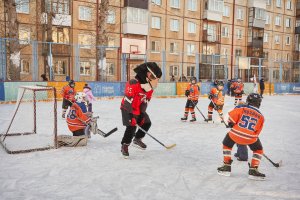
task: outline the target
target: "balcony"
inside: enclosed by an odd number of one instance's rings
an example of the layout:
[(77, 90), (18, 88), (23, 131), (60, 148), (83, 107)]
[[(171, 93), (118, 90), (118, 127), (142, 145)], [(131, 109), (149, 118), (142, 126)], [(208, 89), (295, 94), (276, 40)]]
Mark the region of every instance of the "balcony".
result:
[(250, 42), (249, 41), (248, 46), (256, 48), (263, 48), (263, 37), (259, 37), (257, 38), (252, 38), (252, 42)]
[(202, 40), (203, 42), (212, 43), (220, 43), (220, 36), (215, 33), (211, 34), (210, 32), (209, 34), (207, 30), (203, 30)]
[[(70, 56), (71, 54), (71, 45), (65, 44), (51, 44), (51, 47), (53, 56)], [(48, 45), (45, 43), (43, 43), (43, 55), (48, 55)]]
[[(55, 16), (52, 20), (52, 24), (58, 26), (64, 26), (71, 27), (71, 15), (61, 14), (55, 14)], [(49, 14), (45, 13), (42, 13), (41, 18), (41, 23), (43, 24), (47, 24), (47, 15)]]
[(257, 8), (266, 9), (266, 1), (262, 0), (249, 0), (248, 3), (248, 7), (253, 7)]
[(295, 34), (300, 34), (300, 26), (296, 27), (295, 28)]
[(148, 10), (144, 9), (129, 7), (125, 7), (123, 10), (122, 23), (123, 33), (126, 34), (146, 35), (148, 35)]
[(205, 10), (204, 13), (203, 17), (205, 17), (203, 18), (211, 21), (215, 21), (222, 22), (222, 19), (223, 13), (221, 12), (209, 10)]

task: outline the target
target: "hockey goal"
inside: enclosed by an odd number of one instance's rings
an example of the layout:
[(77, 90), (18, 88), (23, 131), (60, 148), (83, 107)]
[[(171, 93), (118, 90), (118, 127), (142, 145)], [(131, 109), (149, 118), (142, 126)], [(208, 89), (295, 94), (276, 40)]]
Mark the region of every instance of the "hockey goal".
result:
[[(0, 141), (6, 152), (11, 154), (32, 152), (33, 151), (37, 151), (48, 150), (53, 148), (57, 148), (57, 105), (56, 88), (47, 86), (41, 86), (37, 85), (35, 86), (20, 86), (18, 90), (18, 96), (16, 104), (6, 104), (1, 106), (4, 116), (8, 117), (6, 120), (3, 116), (0, 120), (1, 127), (0, 132)], [(7, 116), (11, 115), (11, 117)]]

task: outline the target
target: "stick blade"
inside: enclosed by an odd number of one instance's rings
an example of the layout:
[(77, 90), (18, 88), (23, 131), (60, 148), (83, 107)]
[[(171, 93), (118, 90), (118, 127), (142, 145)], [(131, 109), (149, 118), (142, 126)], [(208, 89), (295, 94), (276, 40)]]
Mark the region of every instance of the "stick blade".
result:
[(284, 164), (282, 164), (282, 160), (281, 159), (278, 163), (277, 162), (275, 167), (280, 167)]
[(175, 144), (171, 144), (173, 145), (166, 146), (166, 149), (171, 149), (177, 145)]

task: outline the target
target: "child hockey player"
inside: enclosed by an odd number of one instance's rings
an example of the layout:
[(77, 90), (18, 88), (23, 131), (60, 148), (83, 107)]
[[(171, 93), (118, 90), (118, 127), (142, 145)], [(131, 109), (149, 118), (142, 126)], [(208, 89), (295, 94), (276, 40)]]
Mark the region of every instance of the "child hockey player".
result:
[(67, 85), (62, 88), (61, 95), (63, 96), (62, 109), (62, 118), (66, 118), (65, 117), (66, 112), (69, 106), (70, 108), (72, 105), (71, 101), (73, 100), (76, 93), (75, 87), (75, 83), (74, 80), (70, 80), (68, 84), (69, 85)]
[(210, 94), (209, 93), (209, 98), (211, 101), (208, 107), (208, 117), (207, 121), (212, 121), (213, 110), (215, 109), (218, 113), (223, 123), (224, 119), (223, 118), (223, 111), (222, 113), (224, 102), (224, 97), (222, 92), (224, 88), (224, 84), (222, 81), (218, 81), (216, 87), (212, 88)]
[(88, 84), (85, 84), (83, 91), (86, 95), (88, 107), (88, 112), (92, 113), (92, 105), (93, 101), (94, 101), (96, 100), (92, 92), (91, 87), (90, 88)]
[(235, 97), (235, 101), (234, 106), (236, 106), (239, 101), (242, 101), (242, 94), (244, 93), (243, 88), (244, 90), (244, 84), (242, 82), (240, 78), (236, 80), (238, 81), (236, 82), (234, 82), (231, 86), (233, 89), (234, 95)]
[(139, 130), (136, 132), (137, 127), (135, 126), (137, 125), (141, 126), (144, 130), (148, 131), (151, 125), (151, 122), (146, 110), (148, 103), (152, 97), (153, 89), (156, 88), (159, 79), (162, 75), (161, 69), (159, 67), (155, 62), (147, 62), (140, 65), (135, 68), (134, 71), (136, 74), (135, 78), (127, 82), (125, 88), (125, 95), (122, 100), (121, 107), (122, 118), (123, 124), (126, 128), (124, 135), (121, 142), (121, 151), (124, 158), (128, 158), (129, 154), (128, 147), (131, 143), (133, 138), (133, 145), (141, 149), (145, 150), (147, 146), (142, 142), (142, 138), (146, 135), (143, 131)]
[(192, 119), (189, 121), (193, 122), (196, 121), (195, 113), (194, 109), (198, 102), (199, 94), (199, 87), (196, 83), (197, 81), (196, 77), (192, 77), (191, 79), (191, 83), (188, 86), (185, 92), (185, 96), (188, 98), (185, 106), (185, 110), (184, 117), (180, 119), (183, 121), (185, 121), (188, 119), (188, 115), (190, 111), (191, 113)]
[(229, 114), (229, 122), (228, 124), (232, 129), (228, 132), (223, 141), (223, 150), (224, 162), (223, 166), (217, 168), (218, 174), (226, 176), (230, 176), (231, 170), (231, 162), (232, 164), (231, 155), (232, 148), (235, 143), (242, 145), (248, 145), (253, 152), (253, 156), (250, 164), (249, 165), (249, 170), (248, 174), (250, 179), (261, 180), (265, 180), (265, 174), (259, 172), (258, 169), (263, 153), (263, 148), (259, 138), (259, 135), (263, 127), (264, 121), (264, 116), (260, 113), (259, 109), (262, 100), (260, 95), (256, 93), (251, 93), (247, 98), (246, 105), (240, 105), (234, 108)]

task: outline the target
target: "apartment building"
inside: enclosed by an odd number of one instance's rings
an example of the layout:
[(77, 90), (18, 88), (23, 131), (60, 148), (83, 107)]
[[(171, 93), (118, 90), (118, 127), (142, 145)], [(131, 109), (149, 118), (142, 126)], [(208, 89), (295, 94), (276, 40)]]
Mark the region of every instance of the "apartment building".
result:
[[(52, 65), (52, 69), (54, 80), (65, 80), (66, 76), (80, 80), (120, 81), (128, 79), (134, 75), (133, 69), (137, 65), (147, 60), (157, 62), (164, 70), (166, 81), (168, 81), (173, 74), (177, 80), (184, 75), (188, 78), (194, 76), (201, 79), (230, 78), (238, 76), (244, 79), (252, 75), (258, 75), (258, 66), (263, 65), (262, 76), (268, 76), (268, 67), (273, 66), (276, 61), (290, 61), (299, 59), (299, 43), (296, 22), (296, 16), (297, 0), (151, 0), (147, 1), (131, 0), (117, 0), (109, 1), (110, 5), (105, 29), (109, 40), (104, 48), (97, 47), (97, 41), (99, 25), (98, 21), (100, 0), (48, 0), (40, 1), (16, 0), (19, 26), (19, 38), (24, 42), (21, 52), (21, 68), (22, 80), (31, 80), (33, 69), (38, 68), (39, 75), (43, 73), (49, 74), (49, 64)], [(36, 47), (28, 44), (28, 40), (46, 41), (49, 36), (49, 28), (51, 28), (52, 44), (38, 43)], [(249, 70), (240, 66), (240, 60), (236, 57), (251, 57)], [(48, 26), (49, 13), (53, 13), (52, 26)], [(38, 48), (38, 55), (33, 57), (32, 52), (34, 48)], [(6, 38), (7, 32), (2, 30), (0, 37)], [(4, 15), (0, 15), (0, 22), (7, 20)], [(51, 48), (51, 59), (49, 59), (49, 48)], [(0, 14), (6, 12), (0, 10)]]

